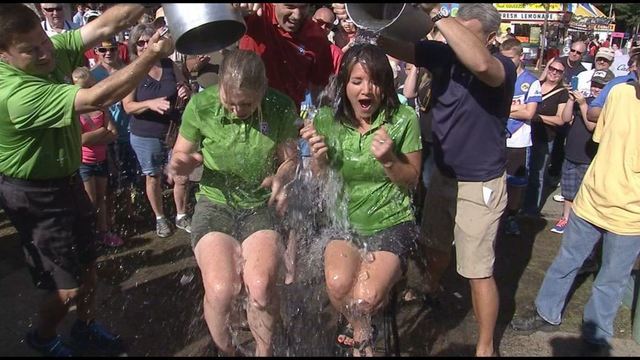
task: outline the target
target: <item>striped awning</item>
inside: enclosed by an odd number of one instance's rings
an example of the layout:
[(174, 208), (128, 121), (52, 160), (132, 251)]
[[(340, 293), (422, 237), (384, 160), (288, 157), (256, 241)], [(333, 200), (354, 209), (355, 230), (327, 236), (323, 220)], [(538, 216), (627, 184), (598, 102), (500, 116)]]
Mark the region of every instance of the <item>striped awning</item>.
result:
[(609, 17), (606, 15), (596, 7), (589, 3), (577, 3), (575, 8), (573, 10), (574, 15), (578, 16), (587, 17), (604, 18)]

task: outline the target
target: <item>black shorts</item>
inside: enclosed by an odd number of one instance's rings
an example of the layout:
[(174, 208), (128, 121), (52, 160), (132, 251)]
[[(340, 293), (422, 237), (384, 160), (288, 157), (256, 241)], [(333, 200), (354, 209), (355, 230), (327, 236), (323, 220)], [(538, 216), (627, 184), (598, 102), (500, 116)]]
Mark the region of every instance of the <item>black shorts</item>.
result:
[(331, 234), (331, 240), (340, 239), (350, 240), (358, 249), (363, 249), (366, 243), (367, 251), (385, 251), (390, 252), (398, 256), (401, 264), (401, 269), (404, 274), (407, 269), (407, 263), (408, 259), (415, 250), (417, 246), (417, 242), (420, 232), (415, 222), (404, 222), (380, 231), (372, 235), (365, 235), (353, 234), (347, 235)]
[(527, 148), (507, 148), (507, 162), (506, 164), (507, 180), (508, 185), (512, 186), (521, 187), (526, 187), (528, 180), (528, 173), (526, 165), (526, 158)]
[(53, 180), (22, 180), (0, 175), (0, 204), (18, 232), (29, 269), (36, 287), (48, 290), (77, 289), (81, 283), (81, 272), (98, 257), (95, 246), (96, 232), (96, 216), (94, 208), (84, 189), (80, 176), (76, 174), (69, 177)]

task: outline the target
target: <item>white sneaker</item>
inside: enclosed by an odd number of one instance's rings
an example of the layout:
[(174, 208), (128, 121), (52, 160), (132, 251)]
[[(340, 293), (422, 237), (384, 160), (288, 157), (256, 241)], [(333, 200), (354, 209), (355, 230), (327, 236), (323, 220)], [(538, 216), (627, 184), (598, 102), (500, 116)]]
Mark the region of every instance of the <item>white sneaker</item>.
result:
[(565, 199), (564, 198), (561, 194), (557, 194), (553, 196), (553, 200), (557, 202), (564, 202)]

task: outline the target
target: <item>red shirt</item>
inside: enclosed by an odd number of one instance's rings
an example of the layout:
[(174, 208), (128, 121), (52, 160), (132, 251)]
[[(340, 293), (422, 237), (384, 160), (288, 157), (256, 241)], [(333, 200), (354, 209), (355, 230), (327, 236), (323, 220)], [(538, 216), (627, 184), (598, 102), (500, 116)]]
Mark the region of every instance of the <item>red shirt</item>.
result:
[(270, 87), (274, 88), (284, 93), (292, 98), (298, 107), (304, 99), (305, 93), (311, 83), (322, 87), (326, 85), (333, 69), (333, 60), (329, 42), (320, 26), (308, 18), (296, 33), (288, 33), (278, 26), (273, 3), (265, 3), (263, 7), (263, 13), (261, 17), (254, 14), (246, 16), (247, 32), (240, 40), (238, 48), (257, 52), (263, 60)]
[[(124, 64), (129, 64), (130, 60), (129, 57), (129, 53), (127, 45), (118, 42), (118, 56), (123, 63)], [(97, 64), (98, 58), (97, 54), (95, 52), (94, 48), (89, 48), (84, 54), (85, 58), (87, 59), (89, 68), (93, 68)]]
[(343, 56), (343, 52), (340, 47), (332, 43), (330, 45), (332, 57), (333, 59), (333, 73), (336, 74), (339, 72), (340, 64)]

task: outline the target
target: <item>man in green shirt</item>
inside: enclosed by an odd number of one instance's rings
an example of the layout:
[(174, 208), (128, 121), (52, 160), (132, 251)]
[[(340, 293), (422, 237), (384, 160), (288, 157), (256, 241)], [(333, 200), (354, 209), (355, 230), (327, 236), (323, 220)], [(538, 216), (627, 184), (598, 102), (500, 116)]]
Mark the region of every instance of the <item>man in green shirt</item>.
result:
[(101, 41), (133, 25), (145, 10), (141, 5), (127, 4), (114, 6), (94, 21), (78, 30), (70, 31), (49, 38), (41, 27), (39, 17), (24, 4), (1, 4), (0, 9), (0, 205), (19, 233), (35, 286), (48, 291), (41, 305), (35, 330), (28, 333), (26, 340), (31, 347), (48, 356), (71, 356), (73, 352), (57, 334), (57, 328), (66, 315), (72, 302), (76, 302), (78, 318), (70, 333), (79, 346), (93, 346), (112, 352), (122, 352), (121, 340), (94, 321), (93, 298), (96, 282), (95, 213), (77, 173), (80, 164), (81, 134), (78, 115), (103, 108), (120, 100), (140, 82), (155, 62), (173, 51), (173, 44), (158, 33), (150, 40), (150, 50), (121, 71), (88, 90), (69, 84), (71, 71), (83, 64), (83, 53)]

